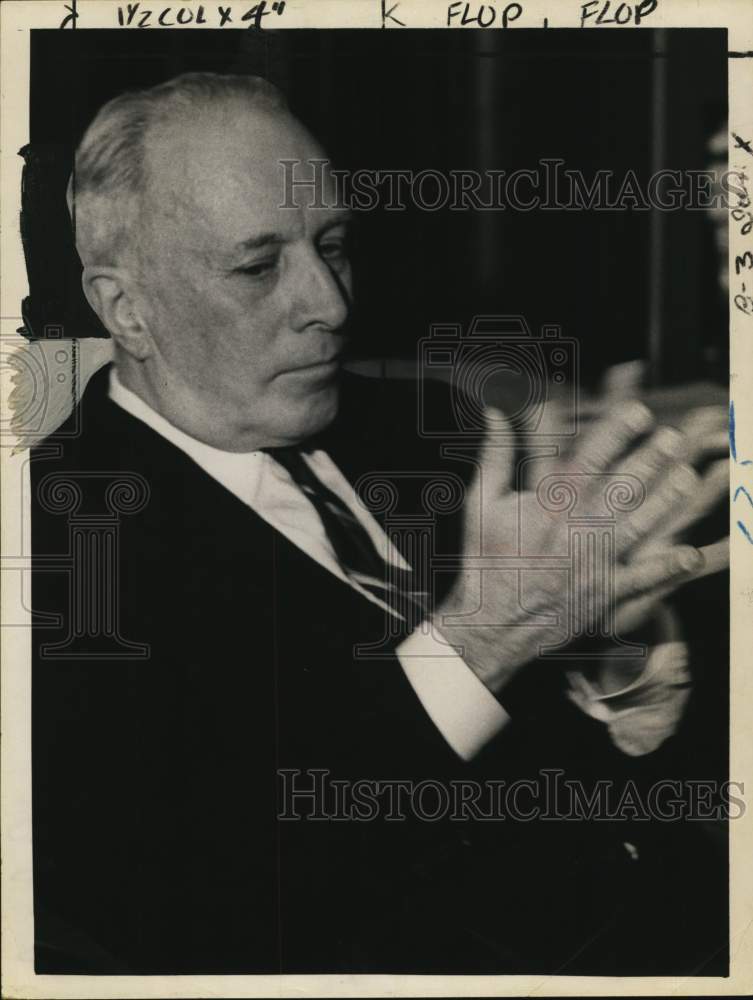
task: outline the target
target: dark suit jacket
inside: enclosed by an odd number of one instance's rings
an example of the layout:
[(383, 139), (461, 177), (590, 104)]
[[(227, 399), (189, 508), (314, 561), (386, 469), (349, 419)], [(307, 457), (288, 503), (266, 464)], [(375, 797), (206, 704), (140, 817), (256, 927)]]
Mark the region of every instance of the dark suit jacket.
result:
[[(279, 820), (284, 798), (280, 770), (301, 771), (300, 788), (314, 768), (342, 780), (511, 779), (549, 765), (579, 776), (623, 778), (627, 771), (601, 728), (565, 705), (551, 671), (509, 695), (517, 721), (472, 766), (461, 763), (427, 717), (392, 651), (399, 637), (391, 636), (382, 659), (354, 658), (354, 646), (384, 637), (388, 616), (310, 559), (159, 435), (108, 401), (106, 370), (93, 378), (79, 410), (80, 434), (69, 438), (75, 419), (32, 454), (34, 612), (61, 614), (59, 627), (40, 619), (33, 633), (33, 779), (36, 966), (38, 972), (147, 973), (651, 971), (634, 937), (626, 944), (638, 967), (620, 951), (637, 874), (621, 843), (636, 837), (609, 825), (454, 822)], [(352, 482), (372, 471), (426, 473), (443, 469), (436, 445), (416, 435), (415, 396), (410, 386), (348, 378), (344, 384), (339, 418), (319, 441)], [(437, 544), (444, 552), (458, 551), (456, 515), (436, 518)], [(145, 494), (139, 501), (105, 496), (106, 485), (126, 473)], [(104, 557), (113, 565), (118, 595), (109, 609), (104, 598), (111, 584), (96, 575)], [(421, 475), (402, 488), (400, 502), (415, 513)], [(81, 573), (66, 574), (53, 561), (77, 548)], [(88, 607), (90, 627), (72, 621), (74, 605)], [(67, 479), (81, 492), (72, 509), (61, 485)], [(101, 520), (116, 506), (116, 521)]]

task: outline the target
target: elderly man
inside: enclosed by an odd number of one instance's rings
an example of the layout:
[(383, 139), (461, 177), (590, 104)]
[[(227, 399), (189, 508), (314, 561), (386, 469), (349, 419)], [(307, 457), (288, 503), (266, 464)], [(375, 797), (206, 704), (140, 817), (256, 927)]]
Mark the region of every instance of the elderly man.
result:
[[(522, 512), (532, 553), (561, 551), (564, 527), (529, 494), (511, 492), (509, 451), (494, 435), (509, 429), (501, 412), (489, 411), (490, 434), (479, 453), (453, 467), (467, 487), (460, 519), (453, 510), (437, 515), (436, 551), (456, 557), (456, 574), (427, 575), (357, 500), (353, 485), (373, 472), (419, 485), (444, 468), (436, 445), (417, 434), (412, 388), (340, 375), (351, 294), (347, 213), (329, 196), (321, 209), (302, 191), (295, 208), (283, 207), (281, 159), (306, 164), (325, 155), (273, 87), (259, 78), (190, 74), (110, 102), (98, 113), (78, 148), (69, 200), (87, 298), (113, 340), (115, 363), (94, 377), (74, 418), (82, 433), (53, 435), (33, 456), (34, 550), (38, 556), (66, 552), (69, 528), (54, 501), (62, 483), (75, 484), (76, 514), (101, 515), (105, 485), (125, 475), (140, 498), (121, 514), (112, 560), (117, 562), (117, 593), (95, 576), (96, 553), (77, 582), (111, 623), (109, 653), (78, 628), (75, 650), (64, 655), (73, 605), (50, 573), (35, 574), (35, 610), (60, 614), (60, 634), (47, 621), (34, 632), (34, 819), (36, 971), (113, 973), (577, 971), (615, 946), (604, 939), (634, 880), (634, 856), (616, 835), (589, 828), (556, 835), (478, 823), (471, 808), (460, 822), (396, 821), (375, 783), (511, 778), (526, 773), (531, 745), (538, 764), (585, 767), (579, 777), (613, 777), (630, 757), (656, 750), (671, 734), (688, 693), (683, 645), (656, 630), (666, 616), (658, 602), (679, 584), (710, 569), (702, 551), (674, 543), (666, 515), (698, 494), (701, 481), (691, 466), (699, 448), (684, 434), (655, 428), (646, 407), (628, 402), (592, 428), (556, 470), (597, 480), (616, 469), (646, 490), (647, 500), (617, 523), (613, 590), (574, 583), (585, 635), (605, 611), (615, 611), (618, 633), (643, 628), (659, 642), (647, 657), (598, 665), (592, 640), (586, 672), (538, 662), (541, 650), (562, 641), (562, 574), (536, 574), (524, 601), (508, 572), (485, 572), (482, 602), (475, 555), (511, 553), (510, 526)], [(370, 782), (378, 807), (367, 821), (337, 819), (331, 780)], [(408, 488), (397, 497), (402, 513), (418, 510)], [(715, 417), (694, 417), (703, 434), (719, 429)], [(597, 488), (583, 495), (586, 512), (598, 513)], [(430, 405), (448, 404), (438, 388)]]

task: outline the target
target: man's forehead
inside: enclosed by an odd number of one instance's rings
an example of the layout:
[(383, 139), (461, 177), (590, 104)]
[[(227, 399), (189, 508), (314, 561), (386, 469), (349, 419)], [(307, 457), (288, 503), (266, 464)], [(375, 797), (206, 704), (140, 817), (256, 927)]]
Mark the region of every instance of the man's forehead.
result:
[[(185, 220), (202, 228), (222, 226), (230, 237), (246, 238), (249, 226), (279, 225), (282, 219), (288, 227), (300, 225), (300, 211), (280, 209), (285, 200), (285, 169), (281, 160), (299, 160), (296, 176), (301, 178), (314, 177), (313, 161), (326, 159), (323, 149), (295, 119), (285, 113), (257, 109), (247, 104), (236, 107), (221, 106), (199, 115), (192, 121), (173, 121), (147, 146), (152, 206), (168, 215), (188, 216)], [(332, 179), (328, 170), (319, 173), (326, 201), (331, 202)], [(313, 198), (309, 190), (294, 199), (301, 206), (308, 205)]]

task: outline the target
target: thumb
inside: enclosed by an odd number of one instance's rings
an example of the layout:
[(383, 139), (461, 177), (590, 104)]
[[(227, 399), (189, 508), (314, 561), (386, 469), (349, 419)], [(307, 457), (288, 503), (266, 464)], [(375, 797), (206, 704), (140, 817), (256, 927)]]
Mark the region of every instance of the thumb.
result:
[(484, 412), (485, 431), (483, 439), (476, 457), (476, 466), (464, 506), (464, 525), (465, 545), (466, 551), (479, 551), (482, 543), (482, 524), (494, 521), (499, 498), (510, 490), (515, 461), (515, 436), (511, 423), (504, 413), (496, 407), (486, 406)]
[(490, 499), (502, 495), (511, 489), (515, 464), (516, 444), (516, 436), (510, 420), (501, 409), (487, 405), (484, 410), (485, 432), (478, 459), (477, 478), (485, 496)]

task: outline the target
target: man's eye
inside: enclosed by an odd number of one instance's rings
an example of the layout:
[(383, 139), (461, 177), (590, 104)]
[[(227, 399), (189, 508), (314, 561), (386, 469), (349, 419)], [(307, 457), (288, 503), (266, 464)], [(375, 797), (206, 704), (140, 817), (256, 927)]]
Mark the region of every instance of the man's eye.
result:
[(245, 275), (253, 277), (262, 277), (275, 268), (276, 264), (276, 259), (271, 259), (252, 264), (239, 269), (239, 272)]
[(321, 244), (319, 250), (322, 257), (326, 259), (339, 260), (343, 259), (347, 257), (347, 249), (346, 240), (329, 240)]

